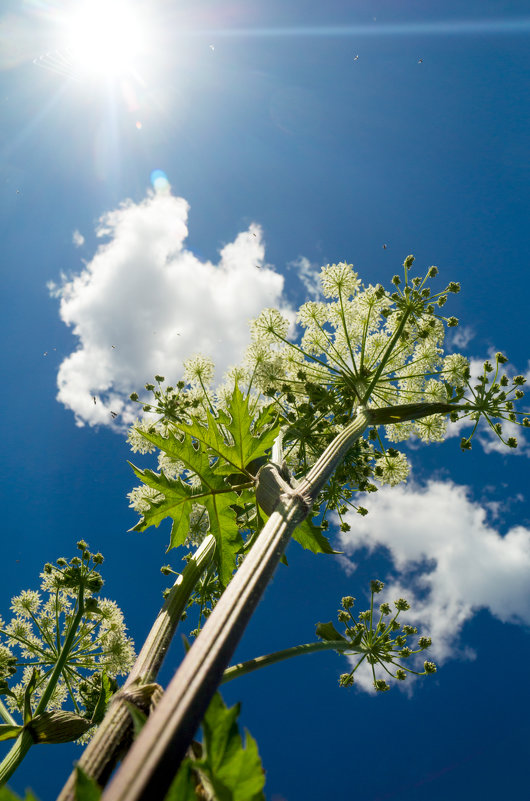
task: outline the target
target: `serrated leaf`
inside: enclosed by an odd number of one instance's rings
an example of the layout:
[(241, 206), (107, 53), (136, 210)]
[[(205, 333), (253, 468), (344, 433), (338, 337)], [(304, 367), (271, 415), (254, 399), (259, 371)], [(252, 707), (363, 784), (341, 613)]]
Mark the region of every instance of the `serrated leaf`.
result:
[(216, 552), (215, 557), (221, 582), (225, 587), (231, 578), (235, 565), (236, 556), (243, 544), (236, 519), (236, 513), (231, 507), (236, 506), (241, 499), (226, 481), (225, 477), (216, 473), (215, 467), (210, 466), (208, 455), (199, 447), (195, 447), (188, 435), (181, 441), (173, 434), (166, 438), (156, 433), (144, 435), (154, 444), (174, 459), (180, 460), (200, 478), (201, 486), (191, 487), (179, 479), (170, 479), (164, 473), (159, 474), (147, 469), (142, 471), (132, 465), (135, 474), (145, 483), (164, 495), (163, 500), (152, 502), (150, 508), (139, 522), (132, 530), (142, 531), (153, 524), (156, 528), (163, 519), (170, 517), (173, 523), (168, 550), (183, 544), (189, 530), (189, 518), (193, 504), (197, 503), (207, 508), (210, 525), (210, 533), (216, 538)]
[(202, 723), (204, 742), (205, 757), (195, 763), (200, 773), (206, 775), (218, 801), (264, 801), (263, 789), (265, 777), (255, 740), (246, 732), (245, 748), (237, 725), (237, 719), (240, 708), (239, 704), (229, 709), (225, 706), (221, 696), (217, 693), (212, 700)]
[(298, 525), (293, 533), (292, 538), (296, 541), (304, 548), (316, 554), (320, 553), (329, 554), (338, 554), (343, 553), (333, 549), (329, 541), (320, 528), (314, 525), (310, 519), (306, 518), (303, 522)]
[[(207, 416), (207, 426), (193, 419), (191, 424), (179, 423), (179, 428), (203, 444), (214, 455), (220, 457), (220, 463), (217, 469), (218, 474), (227, 475), (237, 472), (245, 473), (250, 463), (256, 459), (265, 455), (270, 449), (280, 429), (280, 424), (271, 425), (272, 414), (269, 408), (263, 410), (256, 421), (249, 409), (250, 396), (244, 397), (236, 384), (226, 412), (220, 412), (217, 419), (208, 411)], [(227, 442), (227, 436), (218, 423), (221, 423), (229, 433), (231, 442)]]
[(342, 641), (347, 642), (346, 638), (337, 631), (334, 626), (331, 621), (327, 623), (318, 623), (316, 627), (316, 632), (317, 636), (323, 640), (328, 641)]
[(37, 797), (29, 790), (26, 791), (26, 796), (25, 794), (24, 799), (14, 792), (9, 788), (5, 786), (0, 787), (0, 801), (38, 801)]
[(75, 769), (76, 773), (75, 792), (75, 801), (99, 801), (102, 794), (102, 790), (96, 781), (86, 773), (78, 764)]

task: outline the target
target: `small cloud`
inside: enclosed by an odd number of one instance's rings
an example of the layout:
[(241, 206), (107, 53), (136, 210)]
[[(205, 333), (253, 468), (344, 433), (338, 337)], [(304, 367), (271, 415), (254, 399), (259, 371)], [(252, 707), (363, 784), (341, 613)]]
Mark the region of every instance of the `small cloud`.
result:
[(301, 256), (294, 260), (288, 263), (287, 268), (295, 270), (299, 279), (305, 288), (307, 293), (311, 299), (316, 300), (321, 297), (320, 276), (320, 269), (316, 264), (312, 263), (305, 256)]
[(475, 333), (471, 326), (460, 326), (455, 329), (451, 337), (450, 342), (455, 348), (462, 349), (466, 349), (469, 343), (474, 337)]
[(77, 247), (81, 247), (85, 242), (85, 239), (83, 235), (77, 230), (75, 230), (72, 237), (73, 244)]

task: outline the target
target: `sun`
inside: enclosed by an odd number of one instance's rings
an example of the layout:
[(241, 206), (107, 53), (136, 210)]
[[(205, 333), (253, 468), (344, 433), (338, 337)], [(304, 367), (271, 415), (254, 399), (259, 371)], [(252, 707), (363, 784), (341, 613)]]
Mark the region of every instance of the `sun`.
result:
[(122, 0), (88, 0), (77, 5), (66, 25), (64, 42), (71, 60), (80, 73), (96, 77), (114, 78), (133, 71), (135, 62), (145, 49), (146, 43), (146, 30), (145, 21), (138, 18), (138, 10), (133, 3)]

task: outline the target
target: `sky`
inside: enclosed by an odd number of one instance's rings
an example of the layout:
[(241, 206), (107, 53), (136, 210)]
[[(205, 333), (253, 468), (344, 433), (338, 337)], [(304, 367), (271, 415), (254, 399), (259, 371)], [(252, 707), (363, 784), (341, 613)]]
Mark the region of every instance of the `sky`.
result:
[[(512, 373), (530, 374), (528, 330), (529, 103), (530, 20), (524, 3), (507, 0), (404, 2), (390, 0), (201, 2), (166, 0), (108, 3), (102, 17), (99, 3), (4, 0), (0, 18), (0, 179), (4, 400), (1, 460), (4, 491), (0, 614), (8, 615), (11, 596), (36, 586), (43, 562), (73, 556), (80, 537), (105, 555), (105, 593), (121, 605), (134, 641), (140, 645), (160, 605), (165, 580), (158, 569), (168, 561), (179, 570), (180, 554), (166, 554), (169, 527), (129, 534), (137, 519), (126, 496), (136, 484), (124, 433), (136, 414), (127, 397), (158, 373), (178, 380), (183, 360), (200, 351), (215, 359), (218, 379), (241, 355), (249, 341), (248, 322), (265, 306), (279, 306), (288, 316), (315, 294), (319, 266), (344, 260), (354, 264), (363, 282), (388, 284), (410, 252), (422, 269), (437, 264), (441, 282), (460, 281), (463, 291), (449, 301), (461, 324), (447, 346), (478, 363), (500, 350), (510, 357)], [(404, 595), (414, 604), (410, 616), (432, 640), (437, 675), (374, 697), (366, 683), (345, 691), (336, 681), (348, 664), (337, 654), (317, 654), (247, 676), (223, 689), (226, 703), (242, 702), (241, 724), (256, 738), (267, 774), (265, 793), (269, 801), (318, 801), (323, 798), (369, 801), (492, 799), (526, 792), (530, 745), (528, 665), (530, 612), (530, 513), (527, 501), (530, 444), (522, 439), (517, 451), (502, 449), (483, 433), (466, 454), (454, 435), (441, 444), (407, 448), (413, 471), (407, 483), (369, 496), (369, 516), (351, 519), (351, 533), (330, 532), (341, 557), (314, 556), (291, 544), (288, 568), (280, 566), (238, 648), (237, 661), (315, 639), (314, 625), (334, 618), (343, 595), (366, 598), (370, 579), (382, 579), (390, 599)], [(19, 793), (31, 786), (41, 801), (55, 798), (80, 750), (69, 745), (34, 747), (9, 785)], [(183, 653), (177, 637), (161, 677), (167, 683)]]

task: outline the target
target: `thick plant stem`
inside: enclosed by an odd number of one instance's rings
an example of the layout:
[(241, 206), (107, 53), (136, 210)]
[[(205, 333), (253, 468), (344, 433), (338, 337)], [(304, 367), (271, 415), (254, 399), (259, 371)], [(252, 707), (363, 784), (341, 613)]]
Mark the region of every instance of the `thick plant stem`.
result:
[(163, 799), (191, 742), (210, 701), (222, 679), (223, 673), (275, 569), (296, 526), (307, 516), (320, 491), (356, 440), (360, 438), (371, 421), (369, 411), (360, 407), (354, 420), (339, 433), (297, 487), (289, 492), (278, 490), (278, 504), (240, 568), (218, 602), (199, 636), (185, 658), (164, 695), (163, 700), (153, 712), (117, 773), (102, 797), (102, 801), (157, 801)]
[(364, 649), (352, 647), (351, 643), (345, 640), (339, 640), (335, 641), (319, 641), (295, 646), (252, 659), (229, 667), (224, 671), (221, 685), (265, 667), (294, 657), (329, 650), (361, 653)]
[(4, 785), (12, 775), (22, 761), (34, 742), (32, 735), (28, 730), (24, 729), (17, 738), (15, 742), (0, 764), (0, 786)]
[[(107, 779), (123, 751), (130, 743), (132, 735), (132, 723), (127, 703), (137, 686), (152, 685), (156, 678), (188, 600), (202, 574), (212, 561), (215, 551), (215, 538), (209, 534), (178, 577), (154, 623), (150, 632), (123, 687), (112, 701), (105, 717), (77, 764), (89, 775), (101, 784)], [(70, 776), (57, 801), (73, 801), (75, 794), (75, 785), (76, 775), (74, 771)]]

